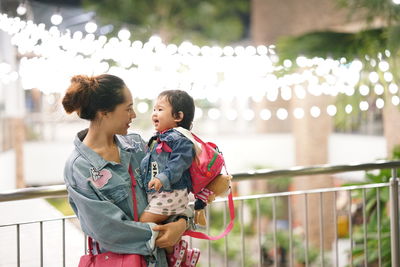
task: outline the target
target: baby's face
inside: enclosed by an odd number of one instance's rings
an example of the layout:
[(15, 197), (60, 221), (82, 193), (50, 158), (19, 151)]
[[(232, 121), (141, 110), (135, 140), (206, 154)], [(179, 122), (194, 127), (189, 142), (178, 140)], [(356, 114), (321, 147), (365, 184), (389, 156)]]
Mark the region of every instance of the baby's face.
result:
[(172, 112), (172, 107), (170, 103), (168, 101), (166, 97), (160, 97), (162, 98), (158, 98), (153, 109), (152, 115), (152, 119), (155, 130), (159, 132), (162, 132), (171, 128), (173, 128), (177, 126), (178, 121), (173, 117)]

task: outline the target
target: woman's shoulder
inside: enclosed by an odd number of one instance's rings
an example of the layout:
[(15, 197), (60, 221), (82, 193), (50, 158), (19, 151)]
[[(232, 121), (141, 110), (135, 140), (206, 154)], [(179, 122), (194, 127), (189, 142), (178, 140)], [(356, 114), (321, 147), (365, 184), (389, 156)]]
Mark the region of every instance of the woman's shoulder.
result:
[(120, 144), (121, 148), (135, 152), (138, 152), (145, 151), (145, 143), (140, 134), (136, 133), (130, 133), (126, 135), (116, 135), (117, 138)]
[(65, 164), (64, 171), (64, 176), (65, 182), (71, 185), (77, 184), (82, 176), (86, 178), (90, 172), (91, 165), (89, 161), (76, 149), (70, 154)]

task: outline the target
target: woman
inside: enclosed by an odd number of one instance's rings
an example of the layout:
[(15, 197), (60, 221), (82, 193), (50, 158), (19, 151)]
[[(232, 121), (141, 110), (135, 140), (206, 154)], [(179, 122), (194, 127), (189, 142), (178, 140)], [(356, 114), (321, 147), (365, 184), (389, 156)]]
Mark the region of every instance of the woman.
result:
[(168, 266), (166, 256), (163, 248), (176, 244), (187, 227), (187, 218), (179, 217), (176, 221), (163, 225), (157, 225), (153, 223), (142, 223), (134, 221), (132, 200), (131, 177), (128, 171), (130, 167), (138, 184), (135, 188), (138, 210), (138, 214), (142, 213), (147, 204), (147, 199), (143, 184), (140, 178), (140, 163), (145, 154), (145, 145), (141, 137), (136, 134), (126, 134), (131, 122), (136, 116), (133, 107), (132, 95), (121, 79), (112, 75), (104, 74), (99, 76), (91, 77), (78, 75), (71, 78), (71, 84), (62, 101), (65, 110), (68, 114), (75, 112), (82, 118), (90, 121), (89, 128), (78, 133), (74, 141), (75, 149), (66, 163), (64, 172), (65, 181), (69, 195), (69, 201), (79, 220), (83, 231), (99, 243), (101, 251), (111, 251), (117, 253), (132, 253), (144, 255), (148, 262), (155, 262), (157, 266)]

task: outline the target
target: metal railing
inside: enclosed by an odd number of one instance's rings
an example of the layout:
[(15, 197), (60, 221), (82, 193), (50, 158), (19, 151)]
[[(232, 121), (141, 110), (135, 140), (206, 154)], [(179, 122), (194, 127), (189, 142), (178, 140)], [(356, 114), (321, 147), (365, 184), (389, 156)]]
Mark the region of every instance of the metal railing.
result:
[[(201, 263), (210, 266), (296, 266), (296, 261), (306, 266), (383, 266), (388, 260), (387, 251), (382, 251), (389, 237), (391, 254), (389, 261), (392, 266), (400, 267), (399, 240), (399, 219), (398, 180), (396, 169), (400, 167), (400, 161), (378, 161), (373, 163), (345, 165), (325, 165), (277, 170), (260, 170), (234, 174), (234, 181), (269, 180), (273, 178), (304, 176), (373, 170), (391, 169), (392, 176), (389, 182), (385, 183), (272, 193), (244, 196), (234, 198), (237, 214), (233, 231), (224, 240), (216, 241), (191, 240), (191, 245), (202, 248)], [(0, 202), (26, 199), (58, 197), (68, 195), (64, 185), (15, 190), (0, 193)], [(207, 207), (208, 226), (204, 231), (211, 234), (219, 233), (224, 227), (228, 220), (226, 199), (219, 199)], [(17, 258), (14, 266), (24, 266), (21, 262), (20, 228), (23, 224), (0, 225), (0, 229), (16, 227), (17, 251)], [(383, 214), (384, 207), (380, 206), (381, 200), (389, 191), (390, 230), (386, 232), (384, 224), (387, 214)], [(45, 266), (43, 252), (43, 221), (25, 222), (24, 224), (38, 223), (40, 227), (40, 257), (39, 266)], [(62, 225), (62, 266), (66, 266), (65, 246), (65, 221), (72, 217), (60, 218)], [(337, 226), (340, 220), (347, 220), (347, 234), (339, 233)], [(367, 199), (376, 199), (374, 208), (376, 212), (371, 215), (371, 207)], [(295, 216), (299, 203), (303, 207), (300, 218)], [(347, 200), (339, 211), (337, 205), (340, 199)], [(371, 221), (376, 222), (376, 229), (372, 229)], [(354, 212), (354, 207), (359, 207), (358, 213)], [(317, 218), (311, 218), (312, 213), (317, 214)], [(333, 233), (327, 230), (333, 227)], [(78, 260), (80, 255), (74, 255)], [(356, 192), (360, 197), (356, 198)], [(215, 224), (220, 225), (216, 229)]]

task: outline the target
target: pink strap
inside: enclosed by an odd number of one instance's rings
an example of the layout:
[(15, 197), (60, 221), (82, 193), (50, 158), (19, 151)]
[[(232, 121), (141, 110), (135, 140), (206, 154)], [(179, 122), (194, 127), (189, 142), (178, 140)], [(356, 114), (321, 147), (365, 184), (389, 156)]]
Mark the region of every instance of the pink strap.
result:
[(230, 221), (223, 233), (217, 236), (210, 236), (204, 233), (190, 230), (186, 231), (183, 235), (187, 235), (196, 238), (200, 239), (213, 240), (217, 240), (222, 238), (226, 236), (232, 229), (233, 228), (235, 215), (234, 206), (232, 194), (232, 190), (228, 196), (228, 203), (230, 215)]
[(131, 186), (133, 202), (134, 216), (134, 221), (138, 221), (138, 211), (136, 197), (135, 187), (136, 185), (136, 180), (133, 173), (131, 166), (130, 164), (129, 166), (129, 173), (131, 177)]

